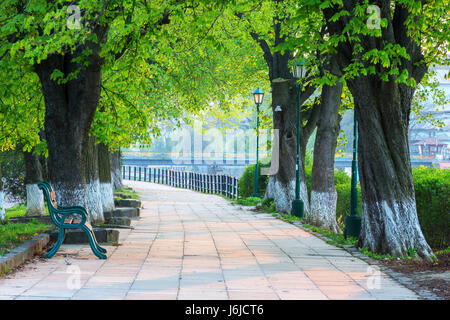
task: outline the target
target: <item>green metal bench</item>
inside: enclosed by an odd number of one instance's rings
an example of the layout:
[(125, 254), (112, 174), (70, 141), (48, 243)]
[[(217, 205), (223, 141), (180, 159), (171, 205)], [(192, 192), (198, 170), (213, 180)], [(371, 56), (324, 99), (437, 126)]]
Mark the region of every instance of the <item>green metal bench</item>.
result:
[(103, 259), (108, 258), (105, 254), (107, 251), (99, 245), (95, 237), (92, 227), (88, 221), (88, 214), (85, 208), (80, 206), (63, 207), (57, 205), (55, 192), (50, 183), (44, 181), (38, 182), (38, 186), (43, 192), (47, 203), (50, 216), (52, 221), (59, 229), (59, 234), (56, 242), (44, 255), (45, 258), (51, 258), (56, 253), (63, 242), (65, 235), (65, 229), (82, 229), (88, 237), (90, 246), (93, 252), (98, 258)]

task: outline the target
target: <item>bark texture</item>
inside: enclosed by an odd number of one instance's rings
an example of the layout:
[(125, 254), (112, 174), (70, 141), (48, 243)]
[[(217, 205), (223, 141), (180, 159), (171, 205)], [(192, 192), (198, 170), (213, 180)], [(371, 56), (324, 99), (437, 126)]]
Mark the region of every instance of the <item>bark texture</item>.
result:
[[(341, 82), (337, 82), (334, 86), (324, 85), (322, 90), (319, 119), (317, 123), (317, 132), (315, 140), (312, 172), (311, 181), (311, 206), (310, 215), (308, 219), (311, 224), (321, 228), (325, 228), (336, 233), (340, 233), (341, 231), (336, 221), (336, 212), (337, 194), (334, 181), (334, 168), (335, 154), (340, 127), (340, 121), (339, 110), (343, 85)], [(326, 68), (336, 75), (340, 73), (339, 68), (334, 58), (332, 56)]]
[(24, 150), (23, 154), (25, 166), (25, 174), (26, 196), (27, 207), (26, 210), (26, 216), (37, 216), (45, 214), (45, 206), (44, 199), (42, 191), (38, 188), (37, 183), (43, 180), (41, 166), (39, 159), (37, 154), (32, 151), (28, 152)]
[(121, 163), (121, 154), (120, 150), (110, 153), (111, 176), (113, 189), (114, 190), (121, 189), (122, 187)]
[[(283, 52), (271, 50), (270, 45), (255, 32), (249, 33), (262, 49), (264, 58), (268, 66), (272, 92), (273, 128), (279, 130), (279, 169), (277, 173), (270, 176), (265, 196), (267, 198), (273, 198), (277, 211), (291, 213), (292, 201), (295, 197), (296, 160), (297, 122), (297, 86), (289, 65), (294, 56), (289, 50)], [(309, 214), (309, 204), (306, 186), (304, 169), (305, 147), (310, 136), (314, 129), (318, 114), (318, 106), (314, 105), (312, 109), (302, 111), (301, 137), (300, 142), (300, 196), (304, 203), (305, 215)], [(273, 21), (274, 47), (286, 42), (286, 36), (282, 31), (282, 26), (285, 22), (286, 17), (275, 16)], [(314, 93), (316, 87), (305, 87), (301, 94), (300, 106)], [(281, 106), (281, 111), (275, 111), (277, 106)]]
[[(297, 133), (297, 92), (295, 79), (287, 79), (285, 80), (276, 80), (272, 81), (272, 107), (281, 106), (281, 111), (274, 112), (273, 121), (273, 128), (279, 130), (279, 169), (277, 173), (269, 177), (268, 187), (266, 193), (267, 197), (274, 198), (277, 211), (290, 213), (292, 201), (295, 197), (296, 159)], [(305, 215), (307, 216), (309, 212), (309, 203), (307, 190), (305, 180), (305, 170), (304, 166), (305, 152), (306, 145), (311, 132), (303, 127), (301, 128), (300, 148), (300, 198), (304, 201)]]
[(109, 155), (108, 147), (105, 144), (101, 143), (97, 145), (98, 151), (98, 166), (99, 174), (100, 192), (102, 207), (103, 212), (109, 212), (113, 211), (115, 207), (114, 204), (113, 193), (113, 189), (111, 179), (111, 171)]
[(95, 142), (95, 137), (91, 136), (90, 135), (87, 147), (84, 154), (86, 166), (86, 182), (88, 205), (88, 212), (90, 217), (90, 221), (94, 223), (100, 223), (104, 221), (102, 203), (100, 188), (99, 174), (98, 165), (98, 148)]
[[(90, 127), (100, 98), (101, 82), (101, 70), (102, 60), (99, 56), (100, 46), (106, 36), (107, 28), (98, 26), (93, 30), (97, 35), (98, 43), (87, 42), (78, 45), (74, 51), (68, 51), (63, 54), (55, 53), (49, 54), (46, 59), (35, 65), (35, 70), (40, 80), (45, 103), (45, 133), (48, 149), (48, 170), (49, 178), (55, 189), (58, 203), (63, 206), (78, 205), (88, 207), (88, 197), (86, 185), (86, 159), (85, 154), (88, 147)], [(77, 71), (77, 78), (61, 84), (56, 80), (51, 79), (51, 75), (56, 68), (66, 76)], [(85, 66), (75, 62), (71, 59), (80, 57), (84, 49), (90, 49), (92, 53), (87, 59), (89, 64)]]
[[(349, 80), (347, 83), (353, 96), (358, 122), (358, 164), (362, 195), (362, 228), (358, 246), (369, 248), (372, 252), (387, 253), (398, 256), (406, 256), (411, 248), (417, 251), (417, 255), (425, 259), (432, 260), (434, 256), (421, 231), (417, 215), (408, 144), (408, 126), (414, 89), (403, 84), (395, 82), (396, 76), (392, 76), (386, 81), (380, 80), (379, 75), (386, 71), (380, 64), (376, 64), (377, 75), (360, 76)], [(401, 4), (393, 4), (389, 1), (378, 1), (377, 5), (381, 8), (381, 17), (387, 19), (387, 27), (382, 29), (382, 36), (379, 38), (360, 36), (360, 43), (366, 52), (373, 49), (382, 49), (387, 44), (397, 44), (405, 48), (411, 59), (401, 59), (397, 65), (401, 73), (404, 69), (419, 84), (427, 70), (420, 46), (409, 37), (406, 22), (409, 16), (408, 8)], [(341, 70), (360, 57), (354, 54), (354, 42), (341, 42), (338, 48), (338, 60)], [(333, 23), (329, 20), (340, 8), (329, 8), (324, 11), (330, 33), (340, 35), (351, 17), (342, 17)], [(349, 12), (354, 12), (355, 1), (345, 0), (343, 8)]]

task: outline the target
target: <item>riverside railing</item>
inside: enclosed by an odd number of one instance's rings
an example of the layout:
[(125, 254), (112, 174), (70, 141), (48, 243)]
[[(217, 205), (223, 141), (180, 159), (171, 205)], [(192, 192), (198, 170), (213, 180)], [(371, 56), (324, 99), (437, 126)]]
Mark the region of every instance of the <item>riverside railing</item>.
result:
[(239, 193), (238, 178), (229, 175), (217, 174), (207, 174), (161, 168), (134, 166), (124, 165), (122, 168), (122, 178), (124, 179), (149, 182), (163, 184), (175, 187), (183, 188), (210, 194), (220, 194), (230, 198), (237, 198)]

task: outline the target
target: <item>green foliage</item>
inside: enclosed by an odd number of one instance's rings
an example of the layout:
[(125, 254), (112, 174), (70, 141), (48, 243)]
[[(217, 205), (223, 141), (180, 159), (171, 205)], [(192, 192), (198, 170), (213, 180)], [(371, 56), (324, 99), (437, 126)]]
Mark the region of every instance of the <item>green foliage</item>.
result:
[(436, 251), (433, 253), (437, 256), (438, 255), (446, 255), (450, 254), (450, 247), (448, 247), (445, 249)]
[(349, 238), (345, 239), (343, 234), (338, 234), (331, 232), (327, 229), (323, 229), (307, 224), (302, 224), (302, 226), (312, 231), (320, 234), (328, 238), (330, 240), (326, 242), (329, 243), (333, 245), (338, 247), (342, 247), (344, 245), (355, 245), (357, 241), (357, 239), (352, 237), (347, 237)]
[(450, 170), (446, 169), (430, 168), (413, 168), (413, 177), (418, 217), (422, 231), (427, 241), (431, 247), (443, 248), (448, 246), (450, 242)]
[(21, 217), (25, 216), (26, 212), (26, 204), (19, 204), (5, 210), (6, 218)]
[(246, 206), (256, 206), (256, 205), (261, 203), (262, 201), (262, 199), (258, 197), (248, 197), (244, 199), (243, 198), (239, 198), (235, 200), (235, 203), (238, 204)]
[(395, 257), (389, 254), (380, 254), (374, 253), (369, 250), (366, 248), (359, 248), (358, 251), (371, 258), (378, 260), (391, 260), (395, 259)]
[(0, 225), (0, 256), (6, 253), (11, 249), (18, 245), (24, 241), (27, 240), (41, 232), (45, 231), (51, 228), (52, 226), (47, 224), (43, 224), (39, 223), (36, 219), (32, 219), (32, 221), (28, 223), (8, 223)]
[(289, 223), (291, 223), (291, 224), (297, 221), (302, 221), (302, 218), (300, 218), (296, 216), (290, 214), (282, 213), (277, 213), (279, 219), (280, 217), (282, 221)]
[(351, 177), (346, 173), (344, 171), (335, 169), (334, 172), (334, 179), (335, 185), (343, 184), (347, 184), (351, 183)]
[(118, 199), (133, 199), (138, 200), (140, 199), (139, 195), (136, 191), (131, 188), (127, 186), (123, 185), (122, 189), (118, 189), (114, 190), (114, 197)]
[(269, 198), (265, 199), (256, 207), (258, 211), (262, 212), (271, 213), (275, 213), (276, 211), (274, 200), (273, 198)]
[[(239, 188), (239, 198), (247, 198), (251, 196), (254, 192), (255, 172), (255, 164), (247, 166), (243, 173), (238, 182)], [(258, 183), (258, 192), (260, 196), (264, 196), (268, 181), (268, 176), (259, 174)], [(259, 162), (259, 170), (263, 166), (261, 162)]]
[[(351, 196), (351, 183), (345, 183), (343, 184), (336, 184), (335, 186), (337, 194), (336, 215), (336, 220), (341, 227), (343, 227), (345, 220), (346, 215), (350, 214)], [(358, 189), (358, 215), (361, 215), (362, 209), (362, 204), (361, 189), (359, 183), (357, 187)]]

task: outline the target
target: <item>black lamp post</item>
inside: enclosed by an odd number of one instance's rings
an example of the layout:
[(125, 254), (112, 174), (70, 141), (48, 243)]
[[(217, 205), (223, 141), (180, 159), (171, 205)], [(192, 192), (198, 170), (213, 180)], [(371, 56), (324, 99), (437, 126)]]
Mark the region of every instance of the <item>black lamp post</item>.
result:
[(306, 72), (305, 64), (304, 60), (299, 60), (297, 64), (293, 66), (293, 75), (297, 82), (297, 98), (298, 96), (297, 105), (297, 138), (296, 161), (296, 175), (295, 194), (295, 198), (292, 202), (291, 215), (303, 218), (304, 214), (304, 204), (300, 197), (300, 148), (301, 128), (302, 124), (301, 119), (301, 112), (300, 98), (302, 86), (301, 80), (305, 76)]
[(254, 187), (254, 191), (252, 195), (254, 197), (260, 197), (258, 190), (259, 167), (259, 114), (259, 107), (261, 103), (262, 105), (264, 94), (264, 92), (259, 88), (257, 88), (254, 92), (253, 94), (255, 103), (257, 107), (257, 118), (256, 137), (257, 141), (256, 152), (256, 157), (255, 174)]

